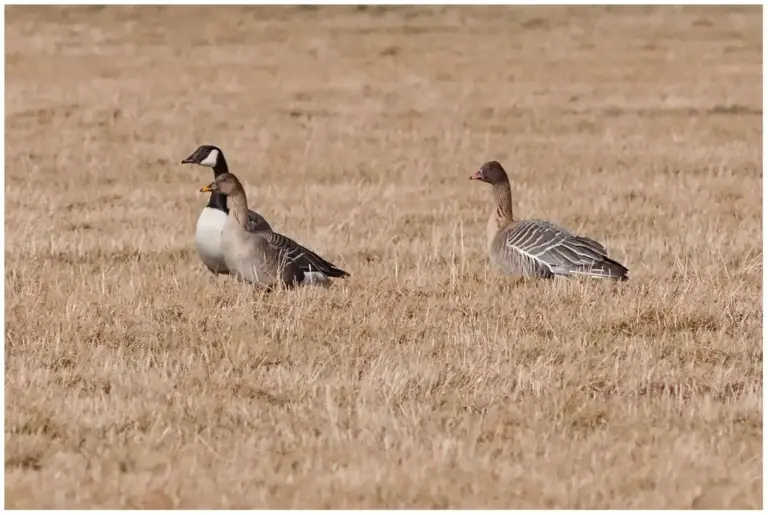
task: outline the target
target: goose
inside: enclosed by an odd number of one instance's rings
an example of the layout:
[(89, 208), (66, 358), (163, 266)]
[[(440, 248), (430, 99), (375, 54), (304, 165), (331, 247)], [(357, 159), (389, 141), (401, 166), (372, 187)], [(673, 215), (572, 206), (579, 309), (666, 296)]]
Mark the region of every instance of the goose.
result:
[(487, 222), (487, 249), (492, 263), (506, 273), (517, 277), (550, 279), (555, 277), (582, 276), (622, 281), (628, 280), (628, 268), (608, 257), (605, 247), (593, 239), (577, 235), (550, 222), (539, 220), (516, 220), (513, 216), (510, 185), (507, 173), (498, 161), (490, 161), (483, 164), (469, 179), (489, 183), (492, 187), (494, 208)]
[[(225, 264), (221, 248), (221, 235), (229, 212), (226, 195), (213, 191), (210, 196), (208, 203), (203, 209), (198, 219), (195, 232), (195, 244), (199, 257), (206, 267), (215, 275), (222, 274), (230, 274)], [(195, 164), (213, 169), (214, 178), (228, 172), (228, 166), (223, 152), (216, 145), (202, 145), (180, 163), (183, 164)], [(271, 229), (270, 224), (259, 214), (253, 211), (248, 211), (248, 223), (255, 230)]]
[(250, 224), (246, 194), (240, 181), (234, 174), (224, 173), (216, 176), (214, 181), (200, 189), (201, 192), (217, 193), (226, 197), (230, 207), (221, 235), (221, 250), (224, 262), (231, 275), (251, 283), (271, 287), (282, 284), (290, 287), (301, 284), (318, 284), (327, 285), (330, 281), (329, 277), (345, 277), (350, 275), (284, 235), (275, 232), (269, 227)]

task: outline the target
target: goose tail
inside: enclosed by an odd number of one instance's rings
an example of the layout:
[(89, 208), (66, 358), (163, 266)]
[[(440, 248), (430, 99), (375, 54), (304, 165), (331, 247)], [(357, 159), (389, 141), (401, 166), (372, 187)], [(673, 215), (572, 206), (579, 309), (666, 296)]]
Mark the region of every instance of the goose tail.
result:
[(583, 267), (573, 272), (576, 275), (582, 275), (597, 278), (614, 280), (615, 281), (626, 281), (629, 279), (628, 274), (628, 268), (618, 262), (604, 256), (602, 260)]

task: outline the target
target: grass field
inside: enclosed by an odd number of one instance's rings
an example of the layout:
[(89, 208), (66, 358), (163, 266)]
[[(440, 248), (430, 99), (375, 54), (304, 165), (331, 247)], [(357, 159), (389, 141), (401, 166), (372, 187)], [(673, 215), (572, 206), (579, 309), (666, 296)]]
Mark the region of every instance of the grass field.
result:
[[(6, 7), (5, 308), (5, 503), (7, 508), (330, 508), (762, 508), (762, 237), (761, 232), (762, 8), (607, 8), (392, 8), (80, 7)], [(328, 289), (310, 288), (266, 294), (206, 272), (191, 239), (206, 196), (197, 191), (213, 178), (210, 170), (179, 163), (201, 143), (218, 144), (245, 185), (251, 203), (272, 225), (353, 274)], [(547, 219), (604, 242), (611, 256), (631, 268), (628, 284), (570, 281), (514, 284), (488, 265), (484, 225), (491, 210), (490, 187), (467, 179), (487, 159), (499, 159), (511, 175), (516, 216)]]

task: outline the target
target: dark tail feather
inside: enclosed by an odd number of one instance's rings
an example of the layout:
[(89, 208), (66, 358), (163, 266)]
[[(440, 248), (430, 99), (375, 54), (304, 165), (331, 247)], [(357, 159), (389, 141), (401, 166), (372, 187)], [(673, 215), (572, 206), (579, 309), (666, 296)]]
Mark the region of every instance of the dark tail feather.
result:
[(325, 274), (331, 277), (336, 278), (341, 277), (345, 277), (350, 276), (350, 274), (343, 270), (329, 263), (329, 273)]
[(628, 268), (609, 258), (603, 257), (604, 258), (600, 261), (595, 262), (590, 265), (583, 266), (579, 271), (575, 272), (578, 275), (583, 275), (595, 278), (608, 279), (618, 281), (628, 281)]
[(605, 275), (606, 278), (621, 281), (628, 281), (628, 268), (627, 268), (618, 262), (607, 257), (604, 257), (603, 261), (598, 265)]
[(320, 272), (328, 277), (337, 278), (350, 276), (350, 274), (329, 262), (315, 253), (304, 248), (305, 252), (302, 260), (299, 261), (299, 267), (305, 272)]

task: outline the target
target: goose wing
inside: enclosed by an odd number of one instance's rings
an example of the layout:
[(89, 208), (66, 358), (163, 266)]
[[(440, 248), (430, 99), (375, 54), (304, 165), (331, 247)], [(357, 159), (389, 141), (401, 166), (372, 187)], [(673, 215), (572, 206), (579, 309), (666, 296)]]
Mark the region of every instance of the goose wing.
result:
[(501, 232), (500, 262), (507, 264), (504, 268), (526, 276), (549, 277), (556, 275), (583, 275), (619, 279), (626, 279), (627, 268), (607, 257), (605, 247), (593, 239), (575, 235), (567, 230), (552, 223), (540, 220), (528, 220), (514, 223)]
[(270, 231), (268, 239), (269, 244), (280, 253), (282, 259), (287, 259), (294, 262), (303, 272), (319, 272), (329, 277), (344, 277), (349, 275), (348, 273), (327, 261), (315, 253), (282, 234)]
[(271, 230), (271, 227), (264, 217), (257, 213), (249, 209), (248, 214), (248, 223), (247, 230), (251, 232)]

